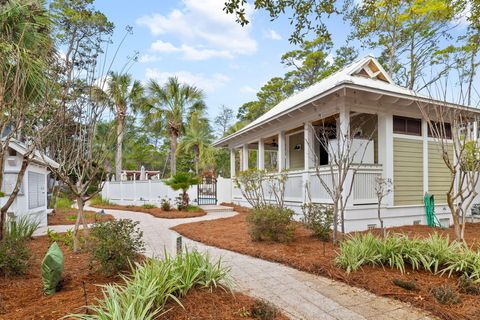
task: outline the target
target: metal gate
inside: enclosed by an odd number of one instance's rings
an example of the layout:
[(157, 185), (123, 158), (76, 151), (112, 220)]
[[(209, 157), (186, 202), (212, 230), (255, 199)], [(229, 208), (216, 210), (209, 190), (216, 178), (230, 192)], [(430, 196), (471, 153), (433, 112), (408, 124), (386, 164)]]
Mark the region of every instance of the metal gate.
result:
[(197, 186), (197, 193), (198, 205), (217, 205), (217, 182), (215, 177), (204, 176), (200, 178), (199, 184)]

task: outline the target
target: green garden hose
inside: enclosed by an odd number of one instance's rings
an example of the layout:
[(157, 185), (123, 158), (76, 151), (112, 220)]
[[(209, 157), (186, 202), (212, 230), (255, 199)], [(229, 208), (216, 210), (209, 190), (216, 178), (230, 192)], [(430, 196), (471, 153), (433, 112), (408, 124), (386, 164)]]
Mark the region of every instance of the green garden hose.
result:
[(427, 223), (428, 226), (433, 227), (442, 227), (435, 213), (435, 206), (434, 195), (431, 195), (427, 193), (425, 193), (424, 200), (425, 207), (425, 211)]

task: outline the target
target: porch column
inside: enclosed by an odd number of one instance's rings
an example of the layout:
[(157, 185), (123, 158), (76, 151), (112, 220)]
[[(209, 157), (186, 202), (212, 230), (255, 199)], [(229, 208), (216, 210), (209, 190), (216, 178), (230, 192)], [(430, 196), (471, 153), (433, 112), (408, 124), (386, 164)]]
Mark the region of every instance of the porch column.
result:
[(313, 148), (313, 143), (312, 126), (311, 122), (306, 122), (304, 125), (304, 171), (302, 179), (303, 181), (303, 187), (302, 191), (303, 199), (304, 203), (308, 201), (310, 195), (308, 194), (307, 190), (309, 190), (310, 184), (310, 176), (309, 171), (312, 164), (312, 156), (314, 151)]
[(230, 177), (233, 178), (236, 176), (236, 154), (235, 156), (236, 150), (233, 148), (231, 148), (230, 151)]
[[(394, 184), (393, 177), (393, 117), (391, 113), (383, 113), (378, 115), (378, 158), (379, 162), (382, 166), (382, 177), (385, 179), (390, 179)], [(383, 199), (383, 204), (387, 206), (392, 206), (394, 202), (393, 201), (393, 192), (391, 192)]]
[(248, 144), (244, 144), (242, 147), (242, 171), (248, 170), (249, 166), (249, 155)]
[(286, 148), (285, 141), (286, 141), (285, 136), (285, 131), (281, 131), (278, 135), (278, 171), (280, 172), (285, 169), (286, 152)]
[(258, 142), (257, 161), (257, 168), (260, 170), (264, 170), (265, 168), (265, 150), (264, 141), (261, 137)]
[[(345, 148), (348, 147), (348, 144), (353, 145), (347, 140), (351, 139), (350, 132), (350, 107), (344, 104), (340, 107), (337, 134), (337, 149), (332, 152), (338, 152), (338, 156), (345, 152)], [(350, 169), (344, 183), (344, 187), (342, 192), (342, 196), (345, 200), (348, 196), (349, 191), (349, 186), (351, 185), (353, 177), (353, 171)], [(348, 207), (353, 206), (353, 191), (344, 207)], [(344, 145), (347, 144), (347, 146)]]

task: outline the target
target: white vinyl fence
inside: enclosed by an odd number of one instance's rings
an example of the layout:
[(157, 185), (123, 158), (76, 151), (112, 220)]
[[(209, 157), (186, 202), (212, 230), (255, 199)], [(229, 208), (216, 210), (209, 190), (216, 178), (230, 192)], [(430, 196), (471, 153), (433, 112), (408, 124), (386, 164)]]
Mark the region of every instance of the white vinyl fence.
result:
[[(159, 206), (162, 199), (169, 199), (173, 205), (176, 197), (180, 194), (180, 191), (175, 191), (168, 186), (161, 180), (136, 180), (131, 181), (106, 181), (101, 193), (102, 198), (106, 199), (113, 203), (121, 205), (137, 205), (150, 204)], [(217, 177), (217, 203), (228, 202), (232, 202), (232, 184), (231, 179)], [(196, 204), (197, 198), (197, 185), (191, 187), (188, 193), (192, 204)]]

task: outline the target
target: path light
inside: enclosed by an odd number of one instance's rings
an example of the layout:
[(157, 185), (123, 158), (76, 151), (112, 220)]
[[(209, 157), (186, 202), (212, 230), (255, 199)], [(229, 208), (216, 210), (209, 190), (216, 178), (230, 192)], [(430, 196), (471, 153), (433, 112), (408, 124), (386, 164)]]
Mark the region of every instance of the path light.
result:
[(182, 236), (178, 236), (176, 239), (176, 249), (177, 255), (182, 253)]

